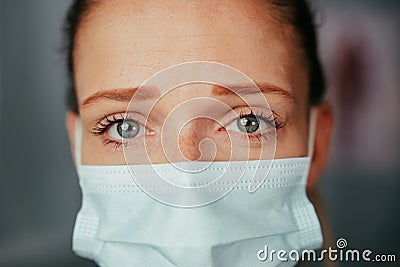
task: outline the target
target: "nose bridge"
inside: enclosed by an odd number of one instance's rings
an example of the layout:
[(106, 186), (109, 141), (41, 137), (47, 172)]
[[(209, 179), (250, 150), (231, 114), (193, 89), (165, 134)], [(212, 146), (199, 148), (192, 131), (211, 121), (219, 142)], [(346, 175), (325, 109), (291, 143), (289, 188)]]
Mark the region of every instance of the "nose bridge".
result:
[[(208, 149), (209, 142), (202, 143), (200, 142), (208, 136), (212, 136), (210, 123), (209, 114), (211, 105), (215, 103), (203, 99), (209, 95), (211, 89), (209, 84), (190, 84), (175, 89), (164, 96), (158, 104), (161, 109), (166, 116), (162, 131), (164, 152), (169, 160), (176, 161), (189, 161), (201, 160), (207, 154), (207, 158), (212, 158), (208, 154), (209, 150), (215, 151), (213, 148)], [(208, 153), (201, 153), (205, 151)]]
[(194, 161), (195, 160), (199, 160), (201, 156), (200, 146), (200, 142), (206, 137), (205, 130), (204, 119), (193, 119), (185, 124), (179, 131), (179, 135), (178, 142), (180, 153), (188, 160)]

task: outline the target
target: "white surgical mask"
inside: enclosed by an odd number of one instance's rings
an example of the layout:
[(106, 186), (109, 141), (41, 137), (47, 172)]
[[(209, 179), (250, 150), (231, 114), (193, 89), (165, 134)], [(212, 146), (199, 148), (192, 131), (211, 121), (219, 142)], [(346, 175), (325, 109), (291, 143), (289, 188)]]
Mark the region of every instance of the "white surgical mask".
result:
[[(137, 165), (130, 169), (127, 165), (115, 166), (80, 166), (81, 133), (77, 124), (76, 159), (79, 179), (83, 197), (82, 206), (77, 216), (73, 237), (73, 250), (79, 255), (93, 260), (102, 267), (154, 266), (292, 266), (297, 262), (293, 261), (280, 262), (275, 256), (273, 261), (266, 260), (262, 250), (267, 246), (269, 251), (273, 250), (298, 251), (317, 248), (322, 244), (322, 236), (319, 222), (314, 209), (306, 195), (306, 187), (311, 158), (315, 119), (312, 115), (310, 130), (309, 157), (240, 162), (212, 162), (205, 172), (184, 174), (169, 164)], [(134, 170), (135, 175), (153, 176), (157, 172), (168, 172), (171, 177), (181, 177), (190, 180), (192, 175), (199, 179), (203, 176), (217, 176), (221, 171), (230, 173), (234, 176), (238, 168), (245, 168), (241, 179), (225, 196), (209, 204), (192, 208), (184, 208), (167, 205), (150, 197), (135, 182), (130, 171)], [(254, 173), (264, 169), (269, 169), (268, 175), (254, 192), (249, 192), (248, 185), (254, 182)], [(194, 169), (204, 166), (204, 161), (187, 163)], [(217, 184), (211, 190), (226, 190), (226, 183)], [(156, 185), (154, 190), (164, 190)]]

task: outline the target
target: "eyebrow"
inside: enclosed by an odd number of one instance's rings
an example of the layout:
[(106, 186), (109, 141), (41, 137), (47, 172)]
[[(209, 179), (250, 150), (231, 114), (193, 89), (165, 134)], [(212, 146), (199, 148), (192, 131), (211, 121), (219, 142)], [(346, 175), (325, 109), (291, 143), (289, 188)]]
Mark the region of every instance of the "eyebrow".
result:
[(85, 99), (82, 103), (82, 108), (86, 107), (94, 103), (105, 100), (110, 100), (122, 102), (130, 102), (133, 96), (135, 95), (135, 98), (139, 100), (155, 99), (160, 96), (159, 90), (155, 88), (150, 88), (142, 89), (138, 91), (139, 87), (132, 88), (121, 88), (113, 89), (101, 90), (91, 95)]
[(253, 85), (237, 85), (227, 86), (228, 88), (222, 86), (214, 85), (212, 91), (213, 95), (219, 95), (217, 96), (226, 95), (239, 95), (243, 94), (244, 95), (262, 93), (271, 93), (278, 94), (290, 100), (295, 100), (293, 93), (280, 87), (263, 82), (256, 82), (257, 88)]
[[(134, 94), (136, 99), (141, 100), (155, 99), (161, 95), (158, 89), (149, 87), (150, 88), (143, 88), (138, 91), (139, 87), (132, 88), (122, 88), (101, 90), (91, 95), (85, 99), (82, 103), (82, 109), (94, 103), (99, 102), (105, 100), (110, 100), (122, 102), (130, 102)], [(231, 85), (227, 86), (228, 88), (218, 85), (212, 85), (212, 94), (216, 96), (223, 96), (244, 95), (260, 93), (275, 93), (280, 95), (291, 100), (294, 100), (294, 97), (292, 93), (288, 91), (277, 86), (266, 83), (256, 83), (257, 87), (253, 85)]]

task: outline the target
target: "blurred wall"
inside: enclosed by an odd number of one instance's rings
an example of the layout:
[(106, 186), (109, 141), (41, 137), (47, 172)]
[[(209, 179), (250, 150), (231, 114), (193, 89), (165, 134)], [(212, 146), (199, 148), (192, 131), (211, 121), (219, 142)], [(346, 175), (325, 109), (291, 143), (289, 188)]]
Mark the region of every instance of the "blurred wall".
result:
[[(335, 115), (335, 124), (328, 167), (320, 182), (322, 198), (331, 228), (332, 238), (328, 245), (334, 246), (337, 238), (347, 238), (349, 248), (370, 249), (375, 253), (397, 254), (397, 259), (400, 260), (400, 231), (398, 230), (400, 194), (400, 161), (400, 77), (399, 73), (400, 67), (400, 1), (346, 0), (331, 1), (321, 0), (314, 2), (319, 11), (318, 15), (320, 38), (320, 52), (328, 80), (328, 91), (327, 98), (333, 106)], [(360, 266), (357, 262), (342, 263), (339, 266)], [(385, 266), (398, 266), (398, 263), (386, 263)]]
[[(75, 257), (71, 251), (71, 239), (74, 220), (80, 204), (80, 191), (69, 152), (69, 147), (64, 125), (66, 76), (63, 67), (61, 34), (62, 24), (69, 1), (61, 0), (0, 0), (0, 182), (0, 266), (95, 266), (91, 262)], [(361, 0), (320, 0), (314, 2), (319, 11), (321, 53), (330, 83), (328, 98), (335, 108), (336, 121), (329, 166), (320, 184), (322, 196), (333, 238), (345, 237), (352, 248), (372, 248), (378, 251), (400, 255), (399, 216), (398, 208), (400, 183), (399, 158), (399, 84), (399, 1)]]
[(69, 153), (68, 141), (64, 125), (66, 76), (63, 67), (61, 32), (63, 20), (70, 1), (60, 0), (40, 0), (30, 1), (0, 0), (1, 20), (1, 81), (0, 128), (1, 138), (0, 235), (0, 266), (84, 266), (85, 262), (74, 256), (71, 250), (71, 237), (75, 215), (80, 205), (80, 191)]

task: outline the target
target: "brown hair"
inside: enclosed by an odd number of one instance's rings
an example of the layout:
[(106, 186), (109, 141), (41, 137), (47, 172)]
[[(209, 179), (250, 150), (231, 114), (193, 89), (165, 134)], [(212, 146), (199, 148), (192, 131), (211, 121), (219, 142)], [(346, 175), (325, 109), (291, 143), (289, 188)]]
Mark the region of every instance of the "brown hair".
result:
[[(286, 23), (293, 26), (299, 38), (301, 47), (302, 47), (307, 61), (309, 74), (309, 104), (315, 105), (322, 101), (326, 88), (325, 79), (318, 55), (316, 28), (314, 20), (314, 16), (307, 1), (305, 0), (268, 0), (269, 3), (273, 5), (280, 15), (276, 18)], [(68, 109), (78, 114), (79, 112), (74, 79), (73, 56), (74, 42), (78, 28), (82, 19), (89, 10), (94, 1), (92, 0), (74, 0), (68, 12), (65, 23), (66, 61), (69, 82), (67, 92), (67, 101)]]

